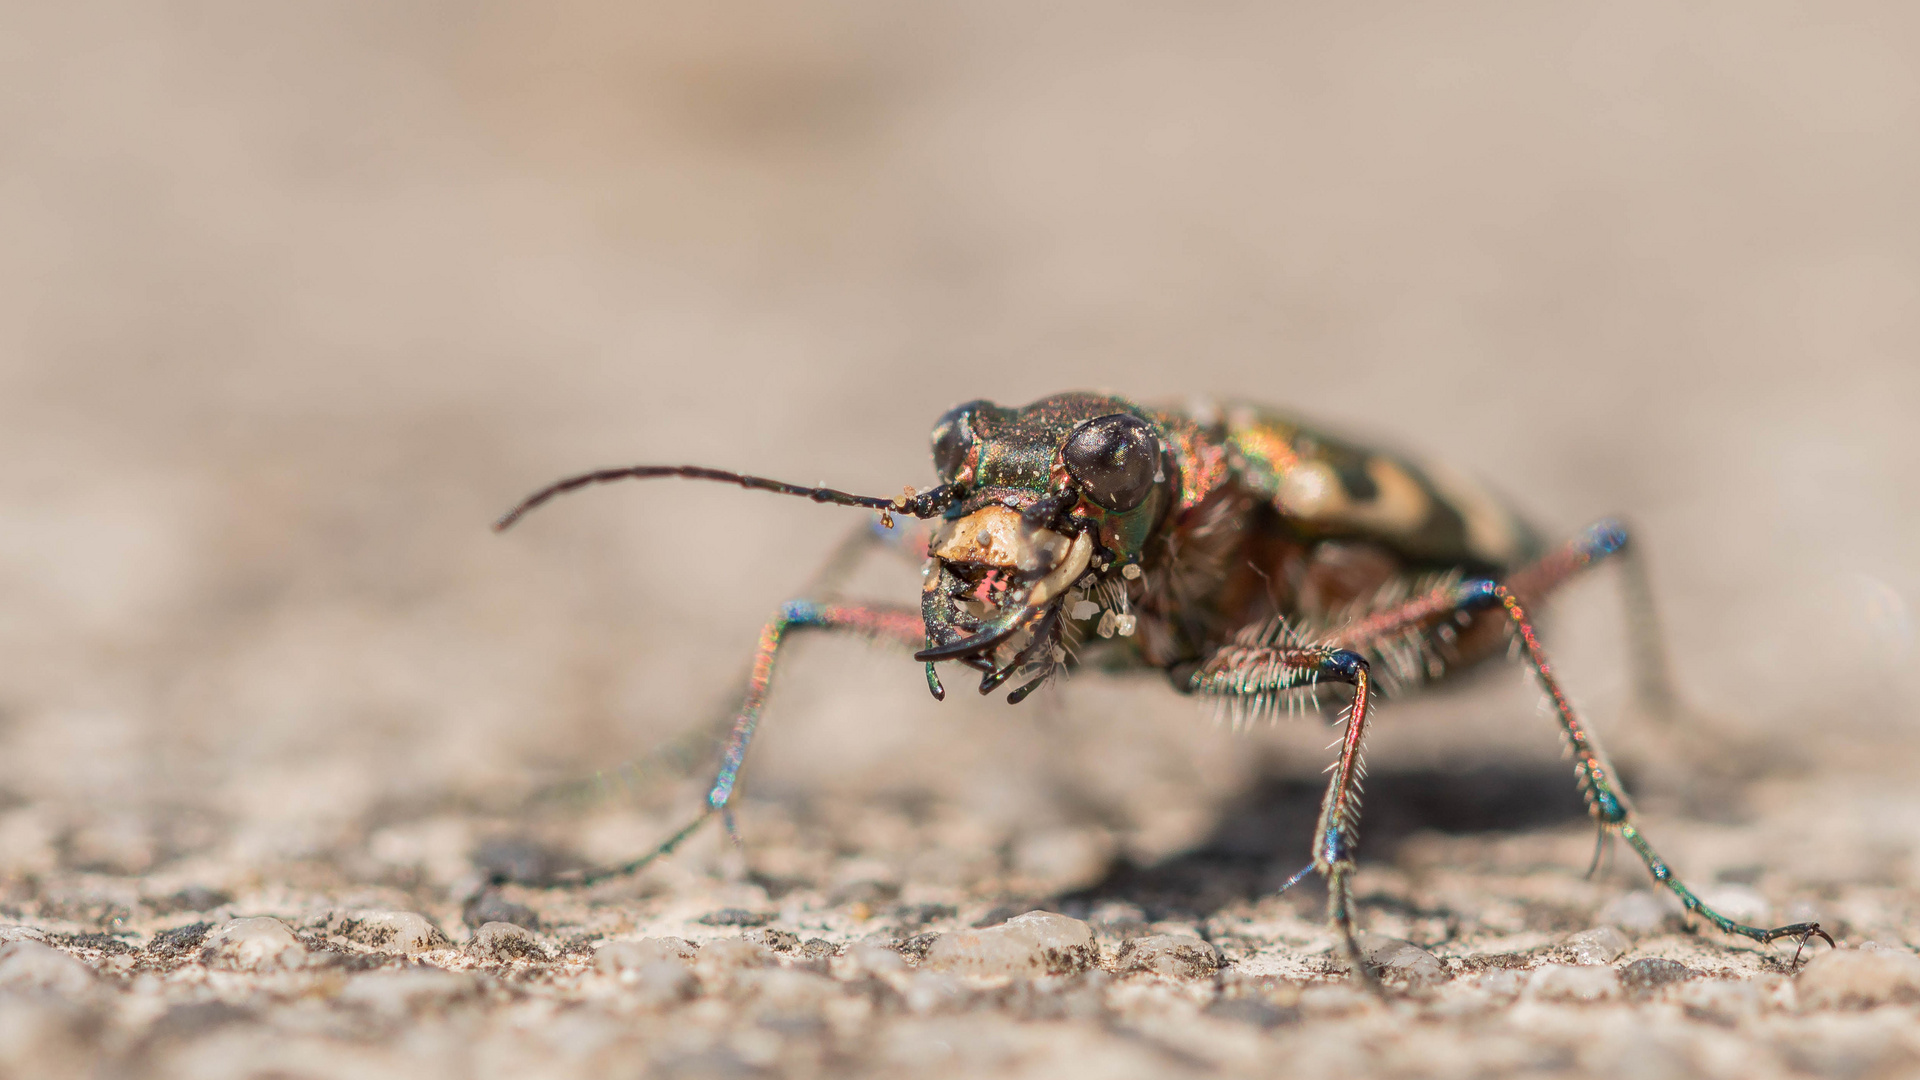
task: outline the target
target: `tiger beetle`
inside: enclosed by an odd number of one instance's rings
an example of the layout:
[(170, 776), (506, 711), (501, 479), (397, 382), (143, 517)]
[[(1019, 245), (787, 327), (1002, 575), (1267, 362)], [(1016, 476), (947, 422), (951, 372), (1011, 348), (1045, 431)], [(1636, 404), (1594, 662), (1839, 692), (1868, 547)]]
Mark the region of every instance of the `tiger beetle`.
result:
[[(887, 499), (695, 466), (614, 467), (561, 480), (531, 495), (494, 525), (500, 531), (556, 495), (607, 481), (669, 477), (709, 480), (876, 511), (889, 530), (896, 515), (931, 521), (920, 607), (804, 599), (784, 604), (762, 631), (750, 678), (703, 813), (651, 853), (624, 865), (576, 875), (574, 885), (629, 873), (670, 852), (711, 815), (736, 837), (729, 802), (763, 709), (780, 649), (794, 630), (845, 632), (913, 647), (934, 698), (945, 698), (937, 664), (954, 663), (979, 671), (982, 695), (1020, 678), (1007, 700), (1016, 703), (1076, 663), (1080, 645), (1101, 645), (1105, 664), (1160, 669), (1178, 690), (1205, 699), (1237, 726), (1274, 716), (1325, 684), (1344, 685), (1349, 696), (1308, 864), (1288, 885), (1315, 871), (1327, 880), (1329, 924), (1350, 971), (1370, 982), (1353, 937), (1353, 887), (1365, 740), (1378, 698), (1410, 692), (1511, 650), (1528, 664), (1556, 714), (1601, 840), (1618, 834), (1638, 853), (1654, 879), (1722, 932), (1766, 943), (1784, 939), (1834, 941), (1816, 922), (1765, 929), (1738, 923), (1707, 906), (1679, 880), (1643, 834), (1616, 773), (1560, 684), (1534, 626), (1534, 608), (1568, 580), (1605, 559), (1622, 563), (1640, 695), (1662, 712), (1674, 701), (1645, 578), (1622, 522), (1606, 518), (1552, 547), (1501, 500), (1453, 471), (1347, 441), (1282, 413), (1252, 406), (1159, 410), (1100, 393), (1066, 393), (1013, 409), (975, 400), (947, 411), (931, 430), (937, 486)], [(864, 527), (837, 563), (845, 570), (881, 531)]]

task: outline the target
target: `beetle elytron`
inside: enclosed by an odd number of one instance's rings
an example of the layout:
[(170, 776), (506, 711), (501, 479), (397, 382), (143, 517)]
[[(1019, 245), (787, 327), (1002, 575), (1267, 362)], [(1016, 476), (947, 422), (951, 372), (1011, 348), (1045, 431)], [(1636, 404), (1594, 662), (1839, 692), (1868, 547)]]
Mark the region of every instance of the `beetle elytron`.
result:
[[(1603, 834), (1619, 834), (1641, 855), (1653, 877), (1722, 931), (1756, 940), (1831, 938), (1814, 922), (1764, 929), (1740, 924), (1708, 908), (1676, 878), (1641, 833), (1617, 776), (1560, 689), (1529, 612), (1564, 581), (1601, 559), (1628, 554), (1628, 532), (1617, 521), (1600, 521), (1569, 541), (1550, 547), (1502, 502), (1452, 472), (1343, 441), (1278, 413), (1251, 407), (1157, 410), (1102, 394), (1068, 393), (1015, 409), (975, 400), (940, 417), (931, 436), (938, 486), (887, 500), (692, 466), (647, 466), (604, 470), (563, 480), (531, 496), (496, 524), (502, 529), (555, 495), (601, 481), (674, 476), (718, 481), (878, 511), (889, 528), (895, 514), (934, 520), (920, 607), (797, 600), (781, 607), (761, 637), (748, 689), (703, 815), (646, 858), (590, 877), (628, 872), (669, 851), (711, 813), (733, 830), (727, 807), (785, 636), (797, 628), (845, 631), (915, 647), (934, 697), (945, 696), (935, 664), (952, 661), (981, 672), (982, 694), (1020, 678), (1008, 699), (1017, 702), (1072, 662), (1069, 649), (1092, 632), (1133, 663), (1164, 671), (1178, 690), (1214, 700), (1238, 723), (1271, 714), (1321, 684), (1346, 684), (1352, 698), (1314, 836), (1310, 868), (1327, 878), (1330, 922), (1351, 970), (1365, 978), (1354, 942), (1351, 911), (1363, 746), (1376, 696), (1412, 690), (1516, 646), (1551, 701), (1575, 760), (1577, 781)], [(1658, 653), (1642, 648), (1642, 687), (1657, 697), (1667, 691)]]

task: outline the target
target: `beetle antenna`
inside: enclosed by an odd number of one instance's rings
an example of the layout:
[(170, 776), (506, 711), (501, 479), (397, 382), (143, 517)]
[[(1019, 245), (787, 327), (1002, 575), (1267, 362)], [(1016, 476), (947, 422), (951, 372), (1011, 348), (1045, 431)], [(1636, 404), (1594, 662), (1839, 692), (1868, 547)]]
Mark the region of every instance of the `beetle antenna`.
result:
[(934, 517), (951, 505), (955, 495), (950, 485), (942, 485), (926, 493), (909, 497), (904, 495), (890, 499), (857, 495), (822, 487), (807, 487), (765, 478), (698, 466), (639, 466), (598, 470), (559, 480), (533, 493), (494, 523), (494, 531), (503, 531), (540, 505), (559, 495), (587, 486), (620, 480), (674, 477), (732, 483), (744, 488), (804, 497), (816, 502), (868, 508), (922, 518)]

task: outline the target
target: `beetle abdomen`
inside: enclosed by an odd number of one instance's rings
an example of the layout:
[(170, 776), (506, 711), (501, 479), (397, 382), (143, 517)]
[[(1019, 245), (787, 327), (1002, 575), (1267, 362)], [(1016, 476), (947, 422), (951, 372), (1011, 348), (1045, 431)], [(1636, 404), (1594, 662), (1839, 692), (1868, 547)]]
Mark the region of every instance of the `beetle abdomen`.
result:
[(1265, 498), (1304, 537), (1351, 537), (1380, 543), (1416, 563), (1498, 575), (1538, 555), (1541, 547), (1537, 532), (1486, 488), (1444, 466), (1416, 463), (1406, 457), (1364, 447), (1272, 412), (1237, 406), (1225, 413), (1223, 434), (1228, 466), (1248, 490)]

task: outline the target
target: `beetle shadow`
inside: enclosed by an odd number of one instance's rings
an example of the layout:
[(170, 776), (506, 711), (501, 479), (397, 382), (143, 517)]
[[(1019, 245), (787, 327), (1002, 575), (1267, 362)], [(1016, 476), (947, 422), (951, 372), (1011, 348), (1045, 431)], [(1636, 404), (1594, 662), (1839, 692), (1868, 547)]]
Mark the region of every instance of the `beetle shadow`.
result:
[[(1197, 846), (1153, 864), (1139, 865), (1121, 859), (1098, 884), (1059, 897), (1060, 910), (1085, 913), (1105, 901), (1122, 901), (1139, 907), (1149, 920), (1206, 918), (1227, 905), (1273, 894), (1307, 861), (1325, 787), (1324, 778), (1269, 772), (1224, 807), (1212, 833)], [(1544, 829), (1590, 820), (1585, 804), (1563, 763), (1517, 761), (1488, 764), (1370, 771), (1361, 838), (1362, 862), (1391, 862), (1408, 838), (1423, 830), (1455, 835)], [(1325, 895), (1317, 874), (1297, 886)]]

